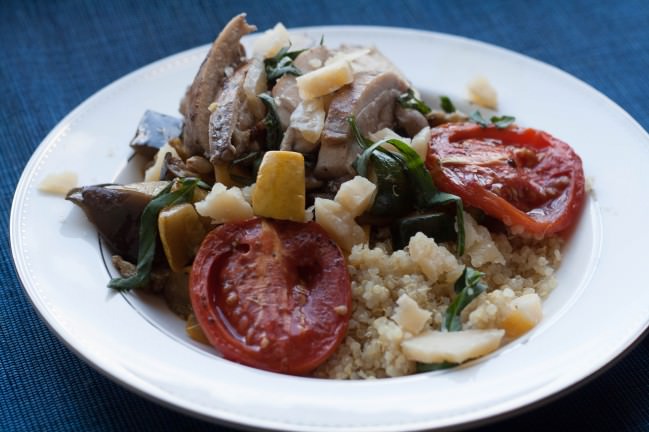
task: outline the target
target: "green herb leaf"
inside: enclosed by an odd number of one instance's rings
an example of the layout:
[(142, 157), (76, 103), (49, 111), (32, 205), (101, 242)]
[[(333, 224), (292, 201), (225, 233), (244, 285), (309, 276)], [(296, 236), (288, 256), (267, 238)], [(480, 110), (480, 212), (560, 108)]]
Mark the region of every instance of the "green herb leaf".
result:
[(416, 373), (421, 373), (434, 371), (443, 370), (451, 368), (458, 366), (458, 363), (443, 362), (439, 363), (422, 363), (416, 362)]
[(267, 150), (278, 150), (280, 146), (284, 134), (282, 130), (276, 103), (273, 97), (265, 92), (258, 95), (258, 96), (266, 107), (267, 113), (262, 121), (266, 127), (266, 146)]
[(470, 114), (469, 119), (473, 122), (478, 124), (482, 127), (487, 127), (491, 124), (485, 119), (484, 118), (479, 110), (477, 110)]
[(192, 198), (196, 186), (210, 188), (206, 184), (197, 179), (188, 178), (178, 180), (180, 187), (171, 193), (171, 189), (174, 183), (171, 183), (167, 186), (150, 201), (144, 209), (140, 218), (139, 237), (138, 260), (135, 274), (129, 277), (120, 277), (114, 278), (109, 282), (108, 287), (121, 291), (128, 291), (135, 288), (140, 288), (144, 286), (149, 282), (151, 270), (155, 253), (155, 249), (158, 232), (158, 226), (157, 219), (159, 213), (163, 208), (187, 202)]
[[(455, 203), (456, 207), (456, 224), (458, 255), (463, 255), (465, 246), (465, 237), (463, 215), (463, 204), (460, 197), (450, 194), (438, 191), (429, 172), (426, 168), (423, 161), (412, 147), (402, 141), (395, 139), (384, 140), (374, 143), (362, 136), (352, 115), (347, 118), (352, 130), (352, 134), (360, 147), (364, 149), (354, 162), (354, 167), (359, 175), (367, 178), (368, 167), (370, 156), (379, 154), (377, 150), (399, 162), (406, 173), (415, 195), (415, 206), (421, 210), (425, 210), (440, 205)], [(381, 146), (386, 143), (391, 144), (399, 151), (400, 155), (387, 151)]]
[(506, 115), (500, 116), (492, 116), (489, 122), (484, 118), (479, 110), (475, 110), (470, 116), (469, 119), (475, 123), (479, 124), (482, 127), (494, 126), (498, 128), (505, 128), (511, 125), (515, 121), (515, 117)]
[(269, 87), (272, 87), (279, 78), (284, 75), (287, 74), (298, 76), (302, 75), (302, 73), (297, 67), (293, 65), (293, 61), (300, 54), (306, 50), (289, 51), (290, 45), (280, 49), (276, 55), (270, 58), (264, 60), (265, 71), (266, 71)]
[(368, 177), (368, 167), (370, 158), (373, 156), (374, 151), (382, 145), (385, 144), (386, 140), (382, 140), (372, 144), (368, 147), (358, 156), (354, 162), (354, 167), (359, 175), (363, 177)]
[(451, 101), (449, 97), (445, 96), (440, 96), (440, 101), (441, 107), (444, 112), (448, 114), (452, 113), (456, 111), (456, 109), (454, 105)]
[(491, 120), (492, 124), (496, 126), (498, 128), (505, 128), (509, 126), (515, 121), (515, 117), (511, 116), (504, 115), (502, 116), (492, 116), (490, 120)]
[(442, 325), (442, 330), (453, 331), (457, 331), (461, 330), (460, 314), (464, 308), (483, 292), (486, 290), (487, 286), (479, 281), (485, 274), (469, 267), (465, 267), (464, 271), (455, 283), (454, 288), (456, 296), (447, 309), (444, 321)]
[(413, 89), (409, 88), (406, 93), (399, 95), (398, 102), (405, 108), (409, 108), (414, 109), (425, 115), (431, 112), (431, 108), (424, 102), (416, 97), (414, 93)]
[(321, 46), (325, 45), (324, 44), (324, 34), (322, 34), (321, 37), (319, 44)]

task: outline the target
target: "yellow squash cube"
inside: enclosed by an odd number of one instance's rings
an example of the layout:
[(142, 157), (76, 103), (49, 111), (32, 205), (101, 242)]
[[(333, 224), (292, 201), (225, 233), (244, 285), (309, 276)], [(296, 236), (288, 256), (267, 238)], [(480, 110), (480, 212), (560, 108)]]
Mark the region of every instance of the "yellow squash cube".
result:
[(305, 180), (304, 159), (302, 153), (286, 151), (270, 151), (265, 154), (259, 169), (252, 199), (253, 213), (258, 216), (303, 222), (305, 217)]

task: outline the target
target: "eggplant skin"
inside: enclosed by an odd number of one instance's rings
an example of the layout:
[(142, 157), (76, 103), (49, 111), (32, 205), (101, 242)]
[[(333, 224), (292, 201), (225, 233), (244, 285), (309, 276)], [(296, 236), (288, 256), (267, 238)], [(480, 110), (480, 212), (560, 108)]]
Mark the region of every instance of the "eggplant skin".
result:
[(150, 159), (154, 157), (158, 150), (172, 139), (177, 138), (181, 135), (184, 120), (153, 111), (147, 110), (142, 117), (136, 131), (135, 135), (131, 141), (130, 145), (136, 153), (139, 153)]
[(77, 205), (83, 210), (90, 222), (94, 224), (101, 236), (113, 253), (121, 256), (129, 262), (137, 262), (140, 218), (143, 210), (153, 197), (148, 194), (130, 189), (117, 185), (95, 185), (76, 188), (67, 193), (66, 199)]

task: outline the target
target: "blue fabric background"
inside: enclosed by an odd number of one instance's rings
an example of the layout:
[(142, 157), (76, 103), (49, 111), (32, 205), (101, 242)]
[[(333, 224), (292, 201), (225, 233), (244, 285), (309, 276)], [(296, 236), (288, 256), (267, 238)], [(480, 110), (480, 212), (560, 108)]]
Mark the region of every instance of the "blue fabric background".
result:
[[(0, 210), (2, 246), (0, 250), (0, 431), (64, 431), (183, 430), (202, 431), (229, 430), (165, 409), (118, 386), (79, 360), (53, 335), (35, 313), (21, 287), (12, 265), (8, 236), (9, 211), (14, 187), (32, 152), (50, 129), (78, 104), (110, 82), (139, 67), (171, 54), (210, 42), (230, 16), (246, 10), (252, 22), (265, 29), (281, 19), (288, 27), (333, 24), (364, 24), (410, 27), (462, 35), (506, 47), (559, 67), (594, 86), (626, 109), (645, 129), (649, 128), (649, 0), (605, 1), (518, 1), (514, 0), (474, 1), (360, 1), (342, 0), (314, 1), (127, 1), (0, 1), (0, 144), (3, 151), (0, 160)], [(621, 361), (585, 385), (542, 406), (487, 426), (484, 430), (553, 430), (632, 431), (649, 430), (649, 340), (645, 340)]]

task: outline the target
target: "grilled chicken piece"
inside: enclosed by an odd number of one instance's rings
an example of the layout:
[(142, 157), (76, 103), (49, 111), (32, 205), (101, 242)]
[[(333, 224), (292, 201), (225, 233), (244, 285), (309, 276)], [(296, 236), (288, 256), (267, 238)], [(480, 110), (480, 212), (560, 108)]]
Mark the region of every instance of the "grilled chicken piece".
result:
[[(295, 76), (287, 74), (278, 79), (272, 90), (272, 95), (275, 99), (278, 107), (278, 112), (283, 129), (288, 129), (290, 122), (290, 117), (293, 112), (301, 101), (299, 94)], [(308, 49), (300, 54), (293, 63), (302, 73), (306, 73), (323, 66), (330, 54), (329, 50), (323, 46), (319, 46)]]
[(227, 79), (215, 102), (216, 107), (209, 120), (209, 148), (206, 155), (214, 165), (222, 161), (231, 161), (237, 156), (255, 150), (254, 144), (251, 140), (251, 130), (257, 121), (248, 106), (248, 99), (244, 89), (244, 85), (249, 64), (245, 64), (235, 71), (233, 75)]
[(329, 106), (327, 117), (321, 138), (321, 144), (315, 174), (316, 178), (327, 179), (351, 177), (355, 174), (351, 164), (360, 152), (360, 147), (355, 143), (347, 118), (353, 115), (361, 133), (365, 136), (383, 128), (393, 128), (395, 124), (395, 114), (398, 96), (406, 91), (409, 87), (408, 83), (393, 72), (383, 72), (381, 73), (359, 73), (355, 78), (354, 82), (336, 92)]
[(413, 137), (422, 129), (428, 125), (428, 120), (423, 114), (415, 109), (402, 107), (399, 103), (397, 105), (395, 113), (398, 125), (404, 130), (409, 137)]
[(208, 108), (215, 98), (227, 74), (238, 68), (245, 61), (245, 50), (239, 40), (245, 35), (256, 30), (256, 27), (248, 24), (245, 19), (245, 14), (240, 14), (232, 19), (221, 32), (213, 43), (194, 80), (181, 103), (180, 110), (185, 117), (185, 124), (183, 132), (183, 146), (182, 151), (185, 157), (203, 154), (209, 150), (209, 124), (210, 112)]

